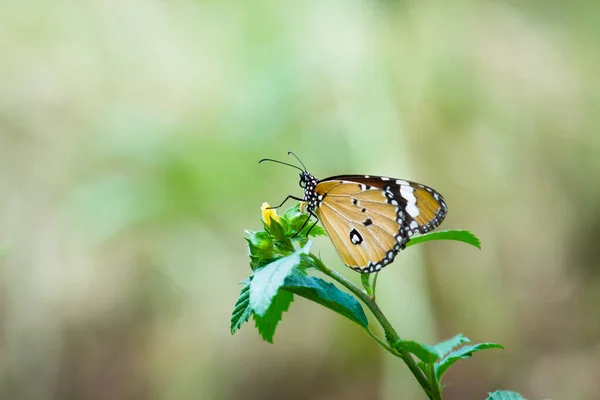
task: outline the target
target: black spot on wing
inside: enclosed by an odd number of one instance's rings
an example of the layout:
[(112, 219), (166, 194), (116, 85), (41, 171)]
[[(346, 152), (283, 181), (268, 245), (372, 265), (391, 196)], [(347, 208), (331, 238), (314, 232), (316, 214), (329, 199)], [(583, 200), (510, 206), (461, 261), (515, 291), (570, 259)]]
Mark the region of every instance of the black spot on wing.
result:
[(353, 244), (358, 245), (362, 243), (363, 242), (363, 238), (359, 232), (354, 228), (350, 231), (350, 240)]

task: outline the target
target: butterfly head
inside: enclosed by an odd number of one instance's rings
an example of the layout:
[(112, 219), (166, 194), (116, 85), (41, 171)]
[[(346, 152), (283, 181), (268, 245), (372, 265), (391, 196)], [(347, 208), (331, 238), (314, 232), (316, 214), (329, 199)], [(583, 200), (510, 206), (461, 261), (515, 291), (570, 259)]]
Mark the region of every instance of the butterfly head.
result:
[(320, 201), (319, 197), (314, 190), (319, 182), (311, 173), (307, 172), (306, 168), (300, 159), (292, 152), (287, 153), (294, 156), (299, 161), (303, 168), (288, 163), (276, 160), (270, 159), (262, 159), (258, 162), (268, 161), (277, 163), (289, 166), (300, 170), (299, 178), (300, 177), (299, 183), (300, 187), (304, 189), (304, 196), (303, 200), (307, 203), (309, 210), (314, 210), (318, 205)]

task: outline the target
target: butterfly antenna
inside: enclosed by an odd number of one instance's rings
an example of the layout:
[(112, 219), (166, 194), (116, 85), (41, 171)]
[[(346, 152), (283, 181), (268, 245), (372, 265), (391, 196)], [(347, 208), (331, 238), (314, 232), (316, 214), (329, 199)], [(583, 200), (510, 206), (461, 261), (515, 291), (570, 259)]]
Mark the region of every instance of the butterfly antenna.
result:
[(290, 155), (290, 154), (294, 156), (300, 163), (304, 169), (304, 173), (305, 172), (307, 171), (305, 165), (303, 163), (296, 154), (291, 151), (288, 151), (288, 155)]
[(303, 172), (304, 172), (302, 169), (297, 166), (291, 164), (276, 160), (272, 159), (264, 158), (266, 159), (262, 159), (257, 163), (261, 163), (264, 161), (269, 161), (282, 164), (285, 165), (298, 169)]

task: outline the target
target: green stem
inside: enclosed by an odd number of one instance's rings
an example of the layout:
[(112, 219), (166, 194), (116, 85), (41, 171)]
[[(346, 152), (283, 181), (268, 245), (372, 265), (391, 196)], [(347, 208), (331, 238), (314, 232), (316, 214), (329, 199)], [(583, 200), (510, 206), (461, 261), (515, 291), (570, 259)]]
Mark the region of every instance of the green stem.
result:
[[(369, 308), (384, 330), (386, 338), (388, 343), (394, 343), (400, 340), (399, 336), (376, 303), (363, 291), (337, 272), (328, 268), (319, 258), (312, 254), (309, 254), (320, 271), (338, 282), (348, 289), (357, 297)], [(411, 371), (427, 395), (432, 400), (439, 400), (442, 398), (434, 394), (431, 387), (436, 382), (430, 383), (425, 375), (408, 352), (402, 351), (389, 346), (383, 346), (383, 342), (369, 331), (371, 336), (381, 345), (393, 354), (402, 359)]]
[(394, 349), (387, 344), (386, 342), (381, 339), (373, 332), (367, 327), (365, 329), (370, 337), (373, 339), (389, 352), (395, 356), (398, 356)]
[(369, 281), (369, 275), (367, 274), (361, 274), (361, 282), (363, 287), (366, 291), (369, 296), (369, 297), (373, 298), (373, 290)]
[(379, 274), (379, 272), (375, 272), (372, 286), (372, 295), (371, 297), (374, 302), (375, 302), (376, 298), (376, 287), (377, 281)]
[(428, 369), (429, 381), (431, 384), (431, 388), (432, 394), (434, 397), (434, 399), (441, 399), (441, 392), (442, 390), (439, 383), (438, 382), (435, 375), (435, 368), (433, 363), (429, 364), (428, 365)]

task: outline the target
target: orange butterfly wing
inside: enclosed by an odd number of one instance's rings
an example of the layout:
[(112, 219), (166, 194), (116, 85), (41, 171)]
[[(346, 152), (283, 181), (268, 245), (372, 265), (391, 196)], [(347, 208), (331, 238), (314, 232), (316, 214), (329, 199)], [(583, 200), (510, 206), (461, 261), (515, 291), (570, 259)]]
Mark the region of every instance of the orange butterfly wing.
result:
[(430, 231), (442, 222), (447, 212), (447, 207), (441, 195), (429, 187), (412, 182), (384, 177), (373, 177), (358, 175), (348, 175), (328, 178), (318, 183), (314, 190), (320, 201), (315, 211), (343, 261), (349, 267), (358, 271), (368, 273), (377, 271), (392, 262), (396, 255), (413, 235)]

